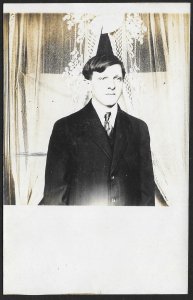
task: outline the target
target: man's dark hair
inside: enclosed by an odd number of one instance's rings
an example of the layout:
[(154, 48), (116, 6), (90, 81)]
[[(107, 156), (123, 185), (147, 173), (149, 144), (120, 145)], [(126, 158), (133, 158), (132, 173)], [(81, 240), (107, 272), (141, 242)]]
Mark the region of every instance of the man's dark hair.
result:
[(83, 69), (82, 74), (84, 75), (85, 79), (90, 80), (94, 71), (97, 72), (101, 73), (102, 72), (108, 67), (113, 65), (118, 64), (121, 66), (123, 78), (125, 77), (125, 70), (124, 66), (122, 62), (117, 56), (111, 55), (110, 56), (104, 55), (97, 55), (88, 60)]

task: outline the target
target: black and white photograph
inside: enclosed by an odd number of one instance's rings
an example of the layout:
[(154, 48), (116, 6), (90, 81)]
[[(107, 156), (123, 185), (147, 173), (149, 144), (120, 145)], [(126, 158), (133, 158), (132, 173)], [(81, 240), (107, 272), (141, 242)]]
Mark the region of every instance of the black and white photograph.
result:
[(4, 252), (4, 294), (10, 294), (122, 294), (187, 294), (188, 250), (189, 115), (190, 63), (190, 3), (159, 3), (26, 3), (4, 4), (3, 21), (4, 111), (3, 156)]

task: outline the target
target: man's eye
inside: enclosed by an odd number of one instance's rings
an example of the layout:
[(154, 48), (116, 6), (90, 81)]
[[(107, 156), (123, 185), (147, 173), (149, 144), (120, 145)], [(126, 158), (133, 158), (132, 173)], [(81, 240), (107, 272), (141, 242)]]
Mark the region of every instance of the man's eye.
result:
[(99, 80), (104, 80), (108, 77), (99, 77)]
[(122, 77), (115, 77), (116, 80), (121, 81), (122, 81)]

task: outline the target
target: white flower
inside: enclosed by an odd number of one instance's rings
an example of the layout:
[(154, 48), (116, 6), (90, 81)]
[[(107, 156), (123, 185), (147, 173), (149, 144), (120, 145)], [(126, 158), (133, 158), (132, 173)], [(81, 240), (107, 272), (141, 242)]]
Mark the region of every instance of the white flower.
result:
[(63, 17), (63, 21), (69, 20), (70, 19), (70, 15), (68, 14)]

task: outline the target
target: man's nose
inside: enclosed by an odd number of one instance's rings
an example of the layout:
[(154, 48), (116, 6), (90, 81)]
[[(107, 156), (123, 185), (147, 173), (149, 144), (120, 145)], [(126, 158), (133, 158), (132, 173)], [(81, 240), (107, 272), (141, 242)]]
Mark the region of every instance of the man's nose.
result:
[(108, 88), (112, 90), (116, 89), (115, 88), (115, 84), (113, 80), (109, 80), (108, 84)]

